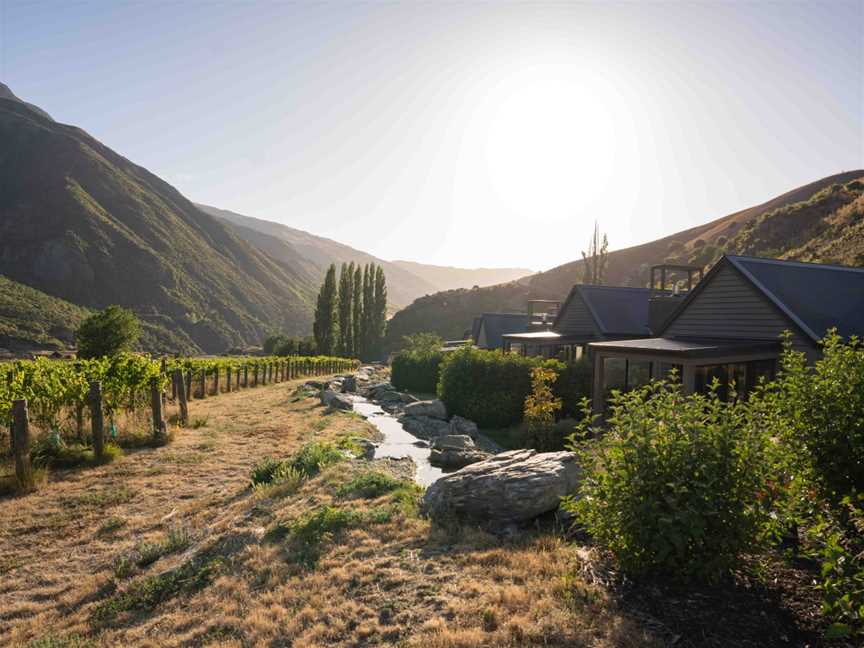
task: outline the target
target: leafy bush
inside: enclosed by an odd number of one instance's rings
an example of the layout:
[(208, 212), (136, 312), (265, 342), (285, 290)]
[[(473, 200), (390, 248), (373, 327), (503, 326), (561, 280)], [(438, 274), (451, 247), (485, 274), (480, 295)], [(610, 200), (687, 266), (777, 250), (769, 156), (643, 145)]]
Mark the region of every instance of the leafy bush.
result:
[(317, 474), (325, 467), (346, 458), (344, 452), (335, 445), (327, 442), (315, 442), (302, 447), (297, 453), (284, 460), (278, 460), (271, 457), (266, 457), (253, 467), (250, 477), (252, 487), (288, 483), (299, 485), (302, 480)]
[(85, 319), (76, 332), (76, 338), (78, 345), (78, 358), (94, 358), (106, 356), (112, 356), (131, 349), (141, 335), (141, 324), (133, 312), (119, 306), (111, 306)]
[(531, 439), (531, 446), (541, 451), (558, 450), (563, 444), (563, 438), (555, 438), (554, 433), (555, 416), (562, 407), (561, 399), (554, 397), (550, 384), (557, 378), (554, 370), (536, 367), (532, 371), (532, 391), (525, 400), (524, 407), (524, 417)]
[(556, 378), (552, 388), (554, 395), (562, 400), (561, 414), (565, 416), (582, 415), (578, 403), (590, 393), (591, 375), (590, 364), (584, 360), (568, 366), (559, 361), (469, 348), (447, 353), (442, 364), (438, 388), (438, 397), (446, 404), (448, 412), (473, 420), (482, 428), (500, 428), (518, 423), (522, 420), (525, 400), (531, 391), (531, 373), (534, 368), (541, 367), (555, 371)]
[(440, 365), (444, 355), (441, 351), (425, 354), (418, 354), (402, 351), (394, 356), (392, 363), (392, 372), (391, 377), (392, 383), (397, 390), (425, 393), (435, 393), (439, 378)]
[[(573, 513), (599, 543), (610, 549), (625, 570), (634, 574), (663, 574), (678, 579), (716, 579), (731, 567), (736, 557), (756, 542), (766, 513), (758, 498), (767, 486), (770, 467), (769, 440), (758, 420), (751, 420), (749, 404), (737, 401), (722, 403), (715, 394), (683, 396), (678, 385), (656, 382), (625, 394), (617, 393), (612, 399), (609, 429), (592, 440), (574, 442), (573, 448), (579, 455), (584, 475), (576, 498), (567, 498), (562, 506)], [(590, 433), (587, 417), (579, 426), (582, 434)]]

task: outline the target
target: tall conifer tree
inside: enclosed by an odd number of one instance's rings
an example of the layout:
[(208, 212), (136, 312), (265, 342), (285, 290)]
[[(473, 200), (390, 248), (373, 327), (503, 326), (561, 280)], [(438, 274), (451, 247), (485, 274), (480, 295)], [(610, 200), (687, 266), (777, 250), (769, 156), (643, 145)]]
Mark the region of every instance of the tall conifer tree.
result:
[(338, 301), (339, 341), (337, 347), (338, 356), (349, 357), (353, 355), (353, 343), (352, 338), (353, 330), (352, 321), (353, 279), (354, 271), (353, 262), (349, 265), (343, 262), (341, 268), (339, 280)]
[(317, 299), (313, 331), (319, 354), (326, 355), (333, 355), (338, 338), (338, 300), (335, 264), (331, 264), (327, 272)]
[(360, 350), (362, 343), (362, 324), (363, 302), (363, 275), (359, 261), (354, 268), (354, 272), (352, 284), (352, 340), (351, 357), (360, 357)]

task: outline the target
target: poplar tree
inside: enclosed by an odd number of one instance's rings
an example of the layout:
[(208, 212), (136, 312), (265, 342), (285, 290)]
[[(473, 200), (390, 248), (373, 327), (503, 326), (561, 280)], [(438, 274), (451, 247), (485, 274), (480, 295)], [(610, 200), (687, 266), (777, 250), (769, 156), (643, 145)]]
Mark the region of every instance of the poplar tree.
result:
[(318, 353), (322, 355), (333, 355), (338, 338), (338, 300), (335, 264), (331, 264), (327, 272), (318, 296), (313, 327), (313, 332), (317, 346)]
[(360, 357), (360, 348), (362, 344), (362, 324), (363, 302), (363, 275), (359, 261), (354, 268), (354, 273), (352, 283), (352, 332), (351, 338), (352, 346), (350, 350), (351, 357)]
[(374, 264), (365, 264), (363, 271), (363, 303), (361, 319), (361, 340), (359, 356), (363, 359), (369, 359), (371, 348), (373, 326), (372, 321), (372, 314), (374, 310)]
[(341, 268), (339, 281), (338, 302), (339, 340), (337, 347), (337, 354), (344, 357), (351, 357), (353, 353), (353, 327), (352, 323), (353, 309), (353, 286), (354, 266), (353, 262), (349, 265), (343, 262)]
[(372, 328), (372, 340), (370, 345), (373, 353), (376, 357), (381, 356), (383, 341), (386, 329), (387, 298), (386, 278), (382, 266), (376, 266), (375, 270), (373, 292), (373, 311), (371, 316)]
[(608, 240), (606, 234), (601, 236), (598, 223), (595, 221), (594, 229), (587, 252), (582, 251), (583, 265), (583, 284), (603, 285), (605, 274), (608, 264)]

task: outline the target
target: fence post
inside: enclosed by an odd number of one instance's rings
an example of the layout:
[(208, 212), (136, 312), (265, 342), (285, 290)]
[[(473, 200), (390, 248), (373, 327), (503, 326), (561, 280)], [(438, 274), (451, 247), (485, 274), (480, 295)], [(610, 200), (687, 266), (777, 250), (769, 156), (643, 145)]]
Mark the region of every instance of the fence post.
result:
[(13, 423), (11, 433), (16, 471), (16, 476), (18, 488), (21, 492), (31, 492), (36, 489), (30, 459), (30, 449), (28, 411), (26, 398), (13, 401)]
[(214, 385), (214, 394), (219, 396), (220, 390), (220, 370), (218, 366), (215, 368)]
[(102, 460), (104, 452), (104, 424), (102, 404), (102, 387), (100, 381), (92, 381), (90, 385), (89, 399), (89, 403), (91, 414), (91, 427), (94, 453), (97, 460)]
[(192, 370), (190, 369), (186, 372), (185, 379), (185, 390), (187, 401), (193, 399), (192, 386)]
[(232, 390), (232, 369), (230, 365), (226, 367), (226, 392), (230, 393)]
[(258, 386), (259, 378), (259, 366), (256, 364), (253, 369), (253, 387), (257, 387)]
[(183, 373), (181, 369), (176, 369), (174, 372), (174, 380), (177, 390), (177, 398), (179, 402), (180, 414), (180, 424), (185, 427), (188, 423), (188, 408), (187, 395), (185, 387), (185, 383)]
[(167, 431), (163, 413), (162, 391), (159, 385), (159, 380), (155, 378), (151, 380), (151, 401), (153, 429), (154, 438), (158, 443), (165, 439)]
[(207, 397), (206, 390), (206, 369), (202, 368), (200, 372), (200, 398), (203, 399)]
[(248, 365), (244, 365), (243, 372), (243, 386), (244, 388), (248, 387), (248, 377), (249, 372), (248, 369)]

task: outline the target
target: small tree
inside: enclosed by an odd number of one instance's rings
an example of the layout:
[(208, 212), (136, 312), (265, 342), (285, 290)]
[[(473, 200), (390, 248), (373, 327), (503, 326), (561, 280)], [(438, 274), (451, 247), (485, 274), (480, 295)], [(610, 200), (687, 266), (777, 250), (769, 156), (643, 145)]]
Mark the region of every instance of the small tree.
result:
[(595, 221), (594, 229), (587, 252), (582, 251), (583, 265), (583, 283), (587, 284), (600, 285), (604, 283), (605, 274), (608, 266), (608, 240), (606, 234), (601, 235), (598, 223)]
[(531, 371), (532, 387), (532, 392), (526, 397), (524, 405), (524, 420), (527, 424), (532, 446), (538, 450), (543, 451), (555, 449), (560, 445), (560, 439), (554, 439), (555, 418), (562, 407), (562, 399), (553, 395), (552, 386), (559, 375), (551, 368), (537, 367)]
[(132, 348), (141, 335), (141, 324), (133, 312), (120, 306), (112, 305), (101, 311), (92, 315), (84, 320), (76, 332), (76, 339), (78, 346), (78, 357), (86, 359), (107, 356), (112, 356)]

